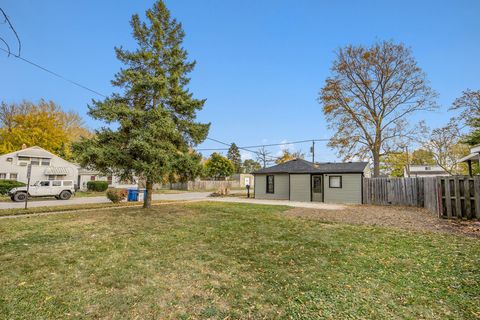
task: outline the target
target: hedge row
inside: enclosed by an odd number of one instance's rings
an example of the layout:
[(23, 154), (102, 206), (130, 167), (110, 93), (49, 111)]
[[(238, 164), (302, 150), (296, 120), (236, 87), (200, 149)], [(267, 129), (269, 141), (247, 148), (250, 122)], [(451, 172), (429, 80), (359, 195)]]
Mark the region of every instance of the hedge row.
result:
[(89, 191), (93, 191), (102, 192), (107, 190), (108, 188), (108, 182), (106, 181), (88, 181), (87, 184), (87, 188)]
[(6, 195), (12, 189), (16, 187), (21, 187), (26, 185), (24, 183), (13, 180), (0, 180), (0, 195)]

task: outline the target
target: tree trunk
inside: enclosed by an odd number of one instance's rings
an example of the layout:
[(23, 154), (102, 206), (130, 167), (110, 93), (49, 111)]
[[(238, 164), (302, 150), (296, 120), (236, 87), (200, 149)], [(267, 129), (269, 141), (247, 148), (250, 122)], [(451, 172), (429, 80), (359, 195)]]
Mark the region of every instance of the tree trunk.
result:
[(373, 177), (377, 177), (380, 176), (380, 158), (379, 151), (374, 150), (372, 151), (373, 155), (373, 167), (374, 165), (373, 172)]
[(147, 178), (146, 183), (146, 196), (144, 197), (144, 201), (143, 208), (151, 208), (152, 198), (153, 188), (153, 184), (150, 179)]

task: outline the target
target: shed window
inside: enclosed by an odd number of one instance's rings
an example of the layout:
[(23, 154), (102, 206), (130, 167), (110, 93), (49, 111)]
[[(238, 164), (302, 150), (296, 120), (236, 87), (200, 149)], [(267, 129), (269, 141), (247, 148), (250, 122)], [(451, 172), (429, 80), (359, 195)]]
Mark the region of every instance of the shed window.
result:
[(340, 176), (330, 176), (329, 179), (329, 187), (332, 188), (342, 188), (342, 177)]
[(266, 193), (274, 193), (274, 176), (272, 175), (268, 175), (266, 178)]

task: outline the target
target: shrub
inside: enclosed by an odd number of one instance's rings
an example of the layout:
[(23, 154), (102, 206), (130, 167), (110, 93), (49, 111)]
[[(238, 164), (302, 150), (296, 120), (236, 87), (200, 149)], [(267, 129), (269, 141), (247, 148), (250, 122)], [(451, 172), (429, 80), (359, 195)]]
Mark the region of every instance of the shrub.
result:
[(87, 190), (92, 191), (103, 192), (107, 190), (108, 188), (108, 182), (106, 181), (88, 181), (87, 184)]
[(6, 195), (12, 189), (16, 187), (21, 187), (27, 185), (24, 183), (13, 180), (0, 180), (0, 195)]
[(109, 189), (106, 193), (107, 198), (114, 203), (118, 203), (126, 199), (128, 192), (126, 189)]

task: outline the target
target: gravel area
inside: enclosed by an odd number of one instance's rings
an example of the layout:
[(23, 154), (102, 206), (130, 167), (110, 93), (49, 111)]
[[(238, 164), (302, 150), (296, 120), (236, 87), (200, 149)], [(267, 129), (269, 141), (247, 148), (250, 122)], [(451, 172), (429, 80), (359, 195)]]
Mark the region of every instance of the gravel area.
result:
[(309, 218), (360, 225), (366, 225), (390, 227), (416, 231), (420, 231), (437, 232), (453, 234), (464, 235), (480, 239), (480, 221), (471, 221), (451, 220), (441, 219), (423, 208), (390, 206), (356, 205), (349, 205), (339, 210), (328, 210), (305, 208), (295, 208), (286, 212), (286, 216)]

